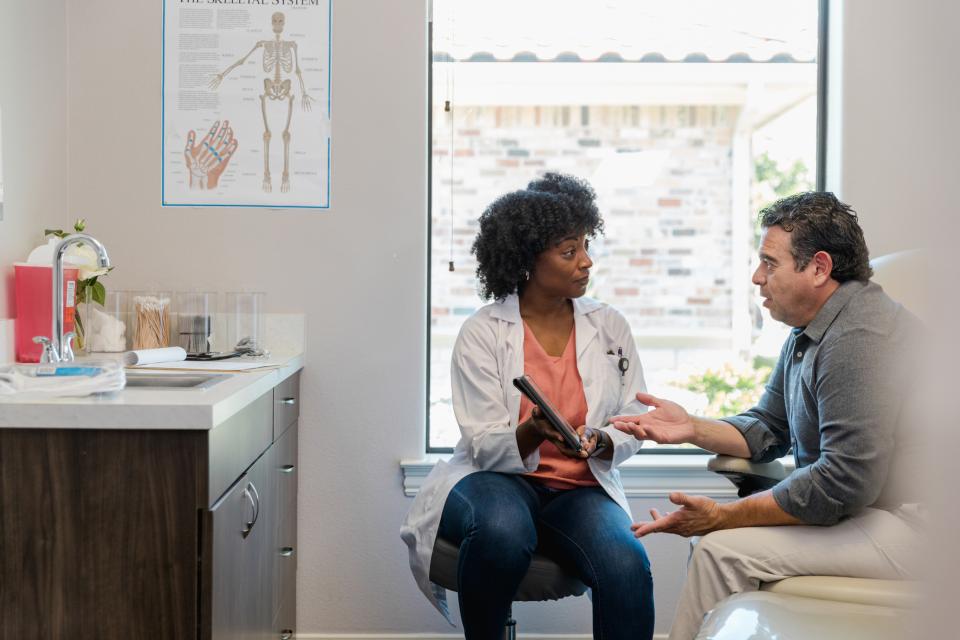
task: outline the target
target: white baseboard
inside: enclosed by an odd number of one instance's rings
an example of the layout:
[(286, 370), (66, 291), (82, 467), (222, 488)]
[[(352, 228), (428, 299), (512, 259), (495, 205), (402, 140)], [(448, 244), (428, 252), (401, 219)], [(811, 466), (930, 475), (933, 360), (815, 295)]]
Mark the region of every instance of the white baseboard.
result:
[[(295, 637), (299, 640), (458, 640), (464, 636), (460, 634), (349, 634), (297, 633)], [(592, 640), (592, 636), (588, 634), (530, 634), (521, 632), (517, 634), (518, 639), (527, 640)], [(668, 634), (654, 634), (654, 640), (667, 640)]]

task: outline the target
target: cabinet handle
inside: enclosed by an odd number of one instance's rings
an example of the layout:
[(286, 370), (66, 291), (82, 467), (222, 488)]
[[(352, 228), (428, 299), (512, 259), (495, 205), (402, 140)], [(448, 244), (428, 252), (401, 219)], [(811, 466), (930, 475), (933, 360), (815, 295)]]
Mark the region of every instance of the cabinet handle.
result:
[(242, 538), (246, 538), (251, 532), (256, 520), (257, 512), (256, 504), (250, 489), (250, 483), (244, 489), (242, 495), (249, 501), (251, 508), (251, 515), (250, 519), (244, 519), (244, 523), (241, 529)]
[(288, 629), (285, 629), (281, 631), (280, 640), (292, 640), (293, 636), (293, 631)]
[(252, 508), (252, 519), (244, 521), (244, 525), (241, 529), (241, 535), (245, 538), (250, 534), (259, 517), (260, 505), (260, 500), (258, 492), (254, 484), (250, 481), (245, 488), (243, 494), (249, 501)]
[(293, 397), (286, 397), (281, 400), (281, 404), (288, 405), (295, 405), (297, 400)]
[(294, 553), (294, 547), (282, 547), (279, 552), (280, 555), (284, 557), (291, 557)]
[(289, 474), (293, 472), (295, 469), (295, 465), (291, 464), (285, 464), (287, 465), (282, 465), (280, 468), (280, 472), (285, 474)]
[(255, 502), (254, 524), (258, 521), (260, 509), (260, 497), (258, 492), (254, 484), (251, 481), (248, 485), (252, 492)]

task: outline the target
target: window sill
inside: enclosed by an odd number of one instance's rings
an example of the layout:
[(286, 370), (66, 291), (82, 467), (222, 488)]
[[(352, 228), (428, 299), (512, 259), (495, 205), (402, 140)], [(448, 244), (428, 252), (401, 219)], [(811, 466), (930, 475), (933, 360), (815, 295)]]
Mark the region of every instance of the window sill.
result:
[[(618, 468), (627, 498), (665, 498), (674, 491), (717, 498), (733, 498), (737, 495), (735, 487), (723, 477), (707, 470), (706, 465), (710, 456), (706, 454), (676, 455), (651, 455), (636, 455)], [(415, 496), (423, 482), (438, 460), (448, 460), (451, 454), (428, 454), (420, 459), (401, 460), (404, 494), (409, 497)], [(781, 460), (789, 470), (793, 470), (793, 459)]]

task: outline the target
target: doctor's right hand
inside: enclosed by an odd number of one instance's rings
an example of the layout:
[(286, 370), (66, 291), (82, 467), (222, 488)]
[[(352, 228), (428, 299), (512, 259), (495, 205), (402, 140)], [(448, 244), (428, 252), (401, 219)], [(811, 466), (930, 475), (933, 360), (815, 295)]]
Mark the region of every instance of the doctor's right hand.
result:
[(630, 416), (617, 416), (610, 418), (609, 422), (620, 431), (631, 434), (639, 440), (651, 440), (659, 444), (679, 444), (691, 442), (694, 437), (694, 426), (693, 421), (687, 411), (677, 403), (640, 392), (636, 396), (637, 400), (652, 409), (645, 414)]
[(552, 425), (544, 416), (538, 407), (534, 405), (531, 415), (526, 424), (529, 424), (531, 429), (535, 432), (541, 441), (549, 441), (565, 456), (578, 459), (588, 457), (587, 450), (582, 450), (578, 452), (570, 448), (567, 444), (561, 433), (555, 429)]

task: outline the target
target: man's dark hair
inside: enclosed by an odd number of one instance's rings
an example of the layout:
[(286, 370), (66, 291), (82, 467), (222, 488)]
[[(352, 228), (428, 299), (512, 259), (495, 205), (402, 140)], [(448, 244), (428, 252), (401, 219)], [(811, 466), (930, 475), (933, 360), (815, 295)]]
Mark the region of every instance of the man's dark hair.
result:
[(874, 274), (869, 262), (869, 254), (856, 213), (850, 206), (840, 201), (830, 192), (804, 192), (781, 199), (760, 211), (759, 220), (763, 228), (778, 226), (791, 233), (791, 252), (796, 264), (796, 271), (804, 270), (817, 251), (825, 251), (831, 256), (833, 263), (831, 277), (839, 283), (851, 280), (866, 281)]
[(481, 298), (501, 300), (521, 290), (539, 254), (571, 234), (586, 234), (590, 239), (603, 231), (603, 223), (595, 202), (595, 193), (586, 181), (570, 176), (556, 173), (546, 173), (543, 177), (531, 181), (525, 189), (506, 194), (496, 199), (479, 218), (480, 229), (471, 250), (476, 256), (478, 264), (476, 272)]

